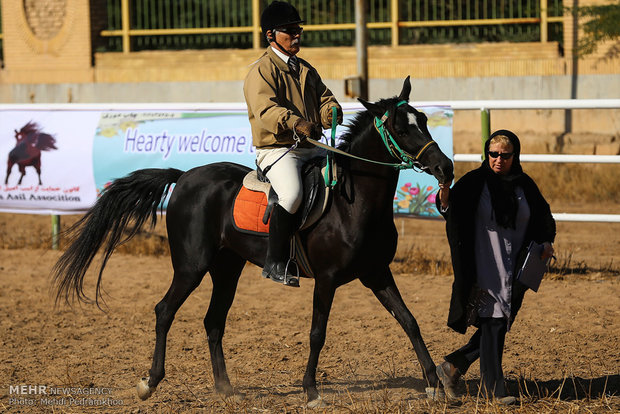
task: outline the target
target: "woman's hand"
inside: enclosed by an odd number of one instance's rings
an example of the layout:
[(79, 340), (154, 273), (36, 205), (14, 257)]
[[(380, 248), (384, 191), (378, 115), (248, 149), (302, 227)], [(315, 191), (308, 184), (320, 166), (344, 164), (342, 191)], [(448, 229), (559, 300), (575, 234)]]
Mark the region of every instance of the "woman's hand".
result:
[(448, 183), (440, 183), (439, 186), (440, 190), (439, 191), (439, 197), (442, 209), (446, 209), (447, 208), (449, 204), (449, 200), (450, 184)]
[(543, 242), (544, 249), (542, 254), (541, 255), (541, 259), (545, 260), (550, 258), (553, 257), (554, 251), (553, 245), (549, 242), (545, 242), (544, 244)]

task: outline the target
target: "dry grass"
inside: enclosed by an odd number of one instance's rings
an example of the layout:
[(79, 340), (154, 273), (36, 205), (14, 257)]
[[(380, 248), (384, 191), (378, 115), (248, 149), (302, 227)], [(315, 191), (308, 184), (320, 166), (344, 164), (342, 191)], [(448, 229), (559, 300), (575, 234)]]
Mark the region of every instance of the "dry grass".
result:
[(424, 274), (445, 276), (453, 274), (450, 259), (445, 254), (441, 254), (417, 247), (411, 247), (402, 252), (397, 253), (390, 267), (394, 273), (403, 273)]
[[(620, 267), (611, 260), (606, 263), (589, 263), (583, 260), (574, 260), (572, 251), (562, 252), (557, 259), (550, 264), (549, 272), (546, 278), (557, 280), (573, 279), (578, 278), (592, 280), (617, 279), (620, 277)], [(395, 273), (427, 274), (435, 276), (452, 276), (452, 270), (450, 258), (433, 252), (418, 248), (411, 248), (402, 253), (397, 253), (391, 266), (392, 271)]]
[(557, 259), (552, 261), (549, 268), (549, 273), (546, 277), (555, 280), (582, 278), (590, 280), (613, 279), (618, 279), (620, 276), (620, 269), (616, 263), (612, 259), (608, 262), (600, 263), (587, 262), (583, 260), (576, 260), (573, 258), (574, 254), (571, 250), (567, 252), (563, 252), (558, 255)]

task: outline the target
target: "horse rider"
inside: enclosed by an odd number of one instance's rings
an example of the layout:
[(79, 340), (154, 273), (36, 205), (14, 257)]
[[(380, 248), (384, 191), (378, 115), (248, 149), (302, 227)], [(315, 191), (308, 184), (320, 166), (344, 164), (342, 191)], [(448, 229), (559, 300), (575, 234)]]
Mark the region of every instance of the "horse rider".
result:
[(300, 42), (303, 29), (299, 23), (304, 23), (295, 7), (283, 1), (273, 1), (261, 14), (261, 29), (269, 44), (266, 51), (252, 66), (244, 82), (244, 92), (256, 153), (256, 165), (265, 173), (279, 199), (272, 211), (269, 226), (268, 250), (262, 276), (289, 286), (299, 287), (299, 279), (286, 270), (290, 255), (291, 240), (299, 225), (296, 215), (303, 198), (301, 167), (308, 160), (324, 153), (310, 143), (305, 138), (319, 139), (322, 134), (322, 129), (332, 127), (332, 107), (337, 107), (337, 122), (342, 124), (342, 110), (331, 91), (325, 86), (316, 70), (306, 61), (296, 56), (300, 49)]

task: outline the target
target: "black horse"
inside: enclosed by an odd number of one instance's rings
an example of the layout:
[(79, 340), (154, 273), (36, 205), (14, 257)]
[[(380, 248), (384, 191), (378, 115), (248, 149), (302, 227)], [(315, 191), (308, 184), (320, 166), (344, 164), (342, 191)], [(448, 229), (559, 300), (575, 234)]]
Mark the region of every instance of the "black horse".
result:
[[(215, 163), (184, 172), (174, 169), (142, 169), (115, 181), (106, 189), (93, 207), (75, 226), (73, 240), (56, 265), (54, 273), (58, 299), (90, 301), (83, 291), (83, 278), (97, 251), (103, 246), (104, 255), (98, 278), (95, 301), (99, 300), (103, 268), (116, 246), (134, 235), (148, 221), (155, 225), (158, 208), (170, 185), (177, 182), (168, 203), (166, 220), (174, 274), (170, 289), (156, 306), (156, 341), (150, 375), (138, 384), (138, 394), (143, 400), (150, 396), (165, 375), (164, 365), (167, 334), (178, 309), (209, 271), (213, 285), (210, 304), (203, 322), (207, 333), (216, 391), (226, 395), (234, 394), (226, 369), (222, 341), (228, 312), (232, 304), (241, 272), (247, 261), (262, 267), (267, 252), (267, 238), (242, 233), (234, 229), (231, 205), (249, 168), (231, 163)], [(436, 386), (438, 381), (434, 363), (423, 340), (417, 323), (400, 296), (389, 267), (395, 253), (398, 237), (393, 218), (393, 200), (400, 171), (396, 168), (338, 156), (337, 160), (343, 171), (330, 203), (321, 219), (300, 234), (315, 275), (312, 323), (310, 335), (310, 354), (302, 384), (311, 407), (321, 404), (315, 376), (320, 353), (325, 341), (327, 323), (336, 288), (357, 278), (376, 295), (378, 299), (402, 326), (412, 343), (428, 385)], [(381, 119), (400, 150), (399, 159), (416, 163), (443, 183), (453, 180), (453, 165), (435, 144), (427, 128), (425, 115), (407, 104), (411, 88), (407, 77), (399, 97), (381, 100), (376, 103), (361, 101), (367, 110), (358, 114), (343, 139), (342, 149), (353, 155), (393, 164), (396, 156), (385, 146), (374, 122)]]

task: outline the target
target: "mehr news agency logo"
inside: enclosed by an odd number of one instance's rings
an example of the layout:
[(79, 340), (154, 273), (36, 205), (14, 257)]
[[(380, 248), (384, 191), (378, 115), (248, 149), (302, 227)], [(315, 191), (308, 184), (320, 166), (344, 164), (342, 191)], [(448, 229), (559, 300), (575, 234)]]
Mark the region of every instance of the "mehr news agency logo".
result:
[(31, 406), (89, 406), (93, 407), (97, 406), (106, 407), (123, 405), (123, 400), (119, 399), (113, 397), (113, 388), (103, 387), (72, 387), (39, 385), (9, 385), (9, 393), (8, 405)]

